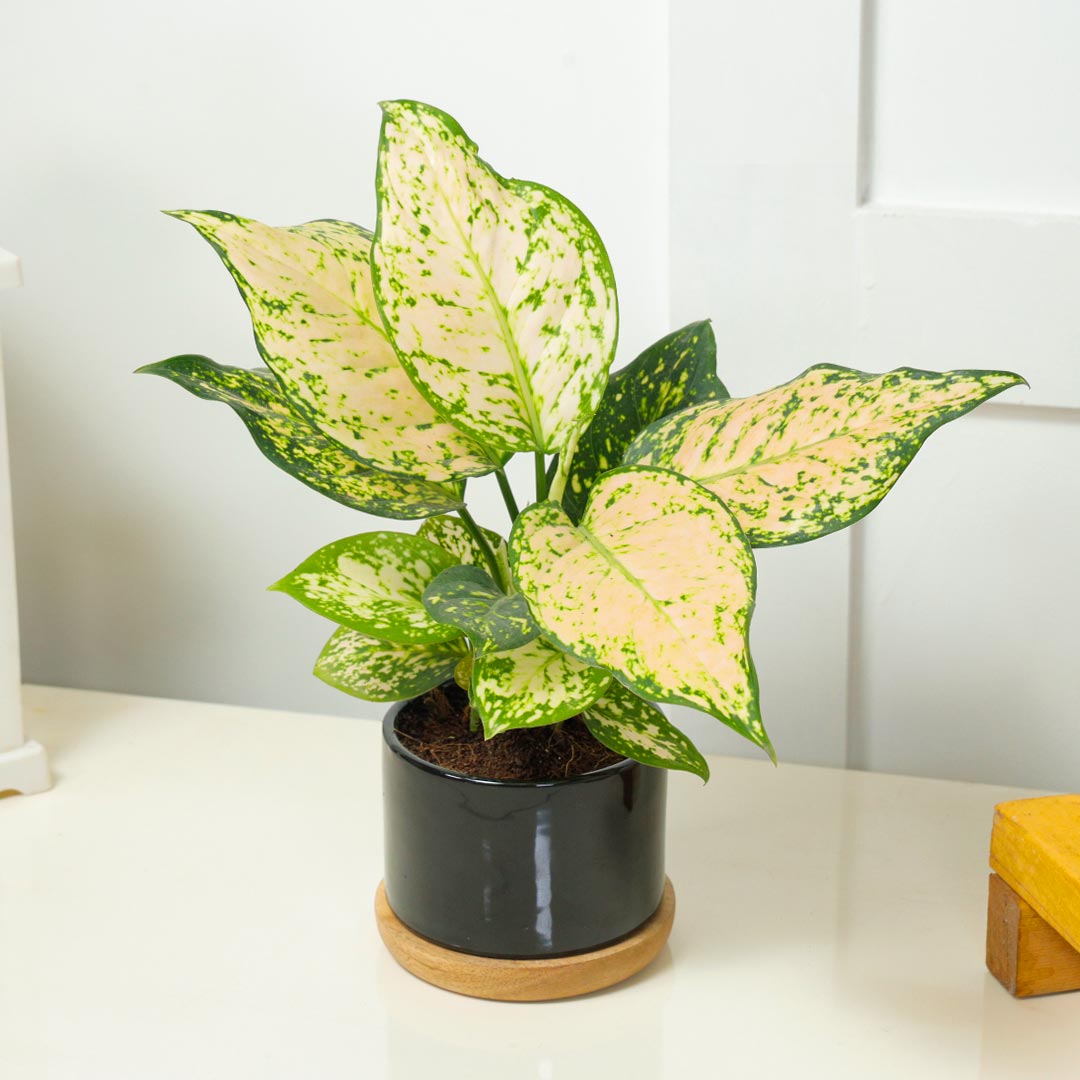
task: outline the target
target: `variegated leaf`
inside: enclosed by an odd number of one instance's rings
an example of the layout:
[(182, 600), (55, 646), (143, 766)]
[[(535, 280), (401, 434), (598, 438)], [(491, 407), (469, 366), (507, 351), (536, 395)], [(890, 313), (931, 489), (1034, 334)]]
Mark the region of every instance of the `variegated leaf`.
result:
[(671, 723), (657, 707), (645, 701), (617, 682), (613, 682), (604, 696), (588, 708), (583, 715), (588, 729), (598, 741), (613, 751), (648, 765), (693, 772), (707, 782), (710, 769), (705, 759), (687, 736)]
[(457, 627), (468, 635), (475, 645), (482, 644), (487, 651), (501, 651), (517, 648), (536, 637), (540, 631), (530, 613), (525, 598), (519, 594), (508, 596), (500, 589), (487, 571), (478, 566), (463, 565), (452, 567), (440, 573), (423, 593), (423, 603), (428, 612), (436, 621)]
[(164, 376), (202, 399), (228, 404), (244, 423), (259, 449), (270, 461), (312, 489), (354, 509), (390, 518), (411, 519), (439, 513), (462, 506), (460, 482), (437, 483), (420, 478), (392, 475), (361, 464), (339, 444), (326, 437), (291, 410), (275, 379), (267, 370), (248, 370), (222, 366), (205, 357), (192, 355), (176, 357), (140, 368), (139, 372)]
[(1024, 380), (1013, 373), (993, 371), (956, 371), (940, 373), (903, 368), (879, 376), (824, 364), (771, 391), (745, 398), (699, 404), (667, 417), (642, 432), (627, 452), (626, 461), (670, 468), (694, 479), (719, 495), (737, 516), (753, 546), (766, 546), (806, 542), (848, 526), (868, 514), (886, 495), (926, 439), (938, 427)]
[(501, 177), (477, 156), (476, 146), (453, 119), (437, 108), (410, 101), (385, 102), (376, 185), (380, 211), (373, 254), (375, 296), (402, 363), (435, 408), (482, 443), (508, 451), (557, 451), (589, 419), (602, 396), (617, 337), (616, 289), (609, 261), (598, 235), (583, 214), (564, 197), (540, 185)]
[[(454, 557), (455, 561), (461, 564), (483, 567), (487, 566), (484, 554), (460, 518), (447, 515), (442, 515), (427, 518), (417, 531), (417, 535), (435, 544)], [(505, 550), (505, 541), (495, 532), (482, 528), (482, 532), (497, 556)]]
[(470, 695), (481, 716), (487, 739), (508, 729), (543, 726), (573, 717), (596, 701), (610, 684), (610, 673), (584, 663), (541, 638), (537, 638), (512, 650), (482, 652), (474, 658)]
[(609, 668), (638, 695), (654, 701), (685, 704), (708, 712), (772, 753), (760, 716), (756, 678), (747, 639), (756, 579), (754, 556), (741, 528), (719, 498), (691, 480), (665, 470), (633, 467), (609, 471), (594, 486), (581, 525), (575, 526), (560, 505), (551, 501), (530, 506), (516, 521), (510, 540), (511, 567), (516, 581), (544, 635), (584, 661)]
[(462, 637), (448, 642), (422, 643), (403, 643), (382, 641), (343, 626), (332, 635), (316, 662), (314, 674), (324, 682), (351, 695), (370, 701), (383, 702), (409, 699), (440, 685), (454, 676), (455, 667), (467, 654), (467, 647)]
[(612, 374), (593, 420), (581, 437), (574, 455), (562, 503), (573, 520), (578, 521), (584, 511), (590, 489), (599, 475), (620, 465), (624, 454), (634, 437), (650, 424), (678, 410), (703, 401), (727, 398), (727, 391), (716, 374), (716, 343), (710, 322), (703, 321), (690, 324), (660, 339), (624, 368)]
[(266, 365), (275, 373), (291, 403), (320, 431), (342, 444), (363, 463), (390, 471), (438, 481), (487, 473), (502, 459), (443, 420), (415, 388), (388, 341), (372, 295), (369, 259), (371, 234), (350, 222), (322, 221), (281, 229), (221, 212), (183, 210), (170, 214), (192, 225), (217, 252), (232, 275), (251, 314), (257, 345)]
[(395, 532), (377, 531), (345, 538), (321, 548), (271, 588), (288, 594), (315, 612), (335, 622), (384, 641), (404, 643), (429, 643), (445, 641), (461, 636), (456, 628), (438, 623), (427, 613), (422, 601), (423, 592), (435, 577), (454, 563), (451, 556), (423, 538)]

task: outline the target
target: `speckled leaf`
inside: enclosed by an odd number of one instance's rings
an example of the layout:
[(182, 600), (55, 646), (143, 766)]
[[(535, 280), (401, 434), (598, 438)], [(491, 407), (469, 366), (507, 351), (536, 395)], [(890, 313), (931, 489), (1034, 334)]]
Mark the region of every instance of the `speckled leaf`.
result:
[(385, 102), (376, 185), (380, 211), (372, 259), (376, 298), (402, 363), (432, 405), (477, 440), (505, 451), (557, 451), (594, 412), (603, 392), (617, 337), (616, 291), (610, 264), (600, 239), (584, 215), (564, 197), (540, 185), (501, 177), (477, 156), (477, 147), (450, 116), (435, 108), (411, 101)]
[(544, 635), (586, 662), (607, 667), (640, 696), (656, 701), (685, 704), (708, 712), (772, 753), (760, 716), (756, 678), (747, 639), (756, 579), (754, 556), (738, 524), (719, 498), (689, 479), (665, 470), (631, 467), (609, 471), (594, 486), (581, 525), (575, 526), (560, 505), (551, 501), (530, 506), (518, 518), (510, 539), (510, 559), (515, 579)]
[[(435, 544), (454, 557), (455, 561), (462, 564), (483, 567), (487, 565), (484, 555), (459, 517), (441, 515), (426, 519), (417, 531), (417, 535)], [(495, 532), (482, 528), (481, 530), (497, 555), (505, 549), (505, 541)]]
[(240, 417), (260, 450), (274, 464), (314, 490), (352, 508), (389, 518), (410, 519), (436, 514), (462, 506), (460, 482), (438, 483), (412, 477), (397, 476), (367, 467), (292, 411), (273, 376), (267, 370), (249, 370), (222, 366), (203, 356), (180, 356), (140, 368), (140, 372), (164, 376), (202, 399), (226, 403)]
[(225, 213), (185, 211), (171, 213), (192, 225), (215, 249), (231, 273), (250, 312), (259, 351), (296, 409), (323, 433), (341, 443), (363, 463), (390, 471), (438, 481), (489, 472), (501, 459), (443, 420), (410, 382), (387, 338), (371, 292), (370, 233), (347, 222), (319, 221), (288, 228), (276, 228)]
[(423, 593), (423, 603), (429, 614), (438, 622), (457, 627), (468, 635), (474, 644), (482, 644), (488, 651), (500, 651), (517, 648), (536, 637), (540, 631), (530, 613), (525, 598), (519, 594), (508, 596), (500, 589), (487, 571), (477, 566), (464, 565), (452, 567), (440, 573)]
[(573, 520), (578, 521), (584, 511), (589, 490), (599, 475), (620, 465), (624, 454), (634, 437), (650, 424), (678, 410), (703, 401), (726, 398), (729, 394), (716, 374), (716, 343), (710, 322), (702, 321), (689, 324), (657, 341), (624, 368), (612, 374), (593, 420), (581, 437), (574, 455), (562, 503)]
[(345, 538), (321, 548), (271, 588), (288, 594), (314, 611), (335, 622), (384, 641), (426, 643), (445, 641), (460, 636), (458, 629), (438, 623), (430, 617), (422, 603), (423, 592), (437, 575), (455, 563), (450, 555), (423, 538), (395, 532), (377, 531)]
[(316, 662), (314, 674), (324, 682), (351, 695), (370, 701), (382, 702), (405, 700), (426, 692), (453, 677), (456, 665), (467, 655), (467, 645), (462, 637), (446, 642), (424, 643), (403, 643), (382, 641), (343, 626), (332, 635)]
[(1024, 380), (1013, 373), (993, 371), (956, 371), (940, 373), (904, 368), (879, 376), (824, 364), (813, 368), (792, 381), (761, 395), (696, 405), (653, 424), (638, 437), (627, 452), (626, 461), (671, 468), (700, 482), (725, 500), (755, 546), (801, 543), (846, 527), (869, 513), (886, 495), (926, 439), (938, 427)]
[(643, 700), (617, 682), (613, 682), (604, 696), (588, 708), (584, 714), (586, 725), (596, 739), (613, 751), (648, 765), (693, 772), (707, 782), (710, 769), (705, 759), (687, 736), (671, 723), (656, 706)]
[(538, 636), (525, 645), (506, 651), (481, 652), (474, 660), (470, 695), (481, 716), (486, 738), (513, 728), (534, 727), (555, 723), (577, 715), (600, 697), (610, 683), (610, 673), (585, 664)]

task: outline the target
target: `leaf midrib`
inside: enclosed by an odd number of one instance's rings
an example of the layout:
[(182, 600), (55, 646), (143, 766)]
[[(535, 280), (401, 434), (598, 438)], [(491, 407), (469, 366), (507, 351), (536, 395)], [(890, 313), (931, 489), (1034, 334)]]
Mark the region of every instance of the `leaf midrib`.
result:
[[(689, 643), (684, 631), (679, 623), (672, 619), (665, 607), (648, 591), (644, 583), (635, 575), (584, 525), (577, 525), (576, 528), (599, 554), (648, 600), (662, 620), (668, 624), (681, 640)], [(699, 667), (711, 678), (711, 674), (695, 653), (695, 660)]]
[(543, 452), (544, 448), (543, 434), (533, 400), (531, 385), (526, 368), (508, 322), (506, 310), (500, 300), (488, 273), (482, 264), (471, 242), (466, 236), (441, 183), (438, 187), (440, 197), (468, 257), (479, 276), (489, 302), (494, 309), (501, 337), (511, 362), (511, 373), (517, 386), (519, 396), (524, 406), (536, 449)]

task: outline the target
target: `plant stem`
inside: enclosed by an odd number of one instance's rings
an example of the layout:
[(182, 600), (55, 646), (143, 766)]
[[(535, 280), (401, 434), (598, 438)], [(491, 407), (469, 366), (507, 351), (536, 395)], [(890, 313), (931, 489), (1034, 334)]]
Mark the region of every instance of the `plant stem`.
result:
[(512, 524), (516, 519), (520, 512), (512, 488), (503, 468), (498, 468), (495, 473), (502, 497), (507, 508)]
[(561, 503), (574, 455), (575, 455), (581, 432), (580, 429), (576, 429), (560, 454), (556, 473), (550, 489), (549, 498)]
[(482, 552), (493, 578), (501, 587), (505, 588), (506, 584), (503, 580), (499, 565), (496, 556), (483, 532), (471, 515), (466, 507), (462, 507), (457, 511), (466, 528)]
[(548, 496), (548, 488), (547, 484), (545, 455), (540, 451), (535, 451), (535, 460), (536, 501), (541, 502), (546, 500)]

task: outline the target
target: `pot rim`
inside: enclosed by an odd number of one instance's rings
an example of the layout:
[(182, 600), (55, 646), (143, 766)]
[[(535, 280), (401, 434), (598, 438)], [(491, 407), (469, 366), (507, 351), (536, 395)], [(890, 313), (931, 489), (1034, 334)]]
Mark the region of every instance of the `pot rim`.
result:
[(596, 770), (570, 777), (536, 781), (503, 779), (479, 777), (449, 769), (426, 760), (409, 750), (399, 739), (395, 727), (395, 721), (404, 706), (418, 698), (413, 698), (394, 703), (384, 715), (382, 725), (383, 738), (389, 750), (416, 768), (448, 780), (490, 787), (541, 789), (598, 781), (643, 765), (631, 758), (624, 758), (620, 761)]

